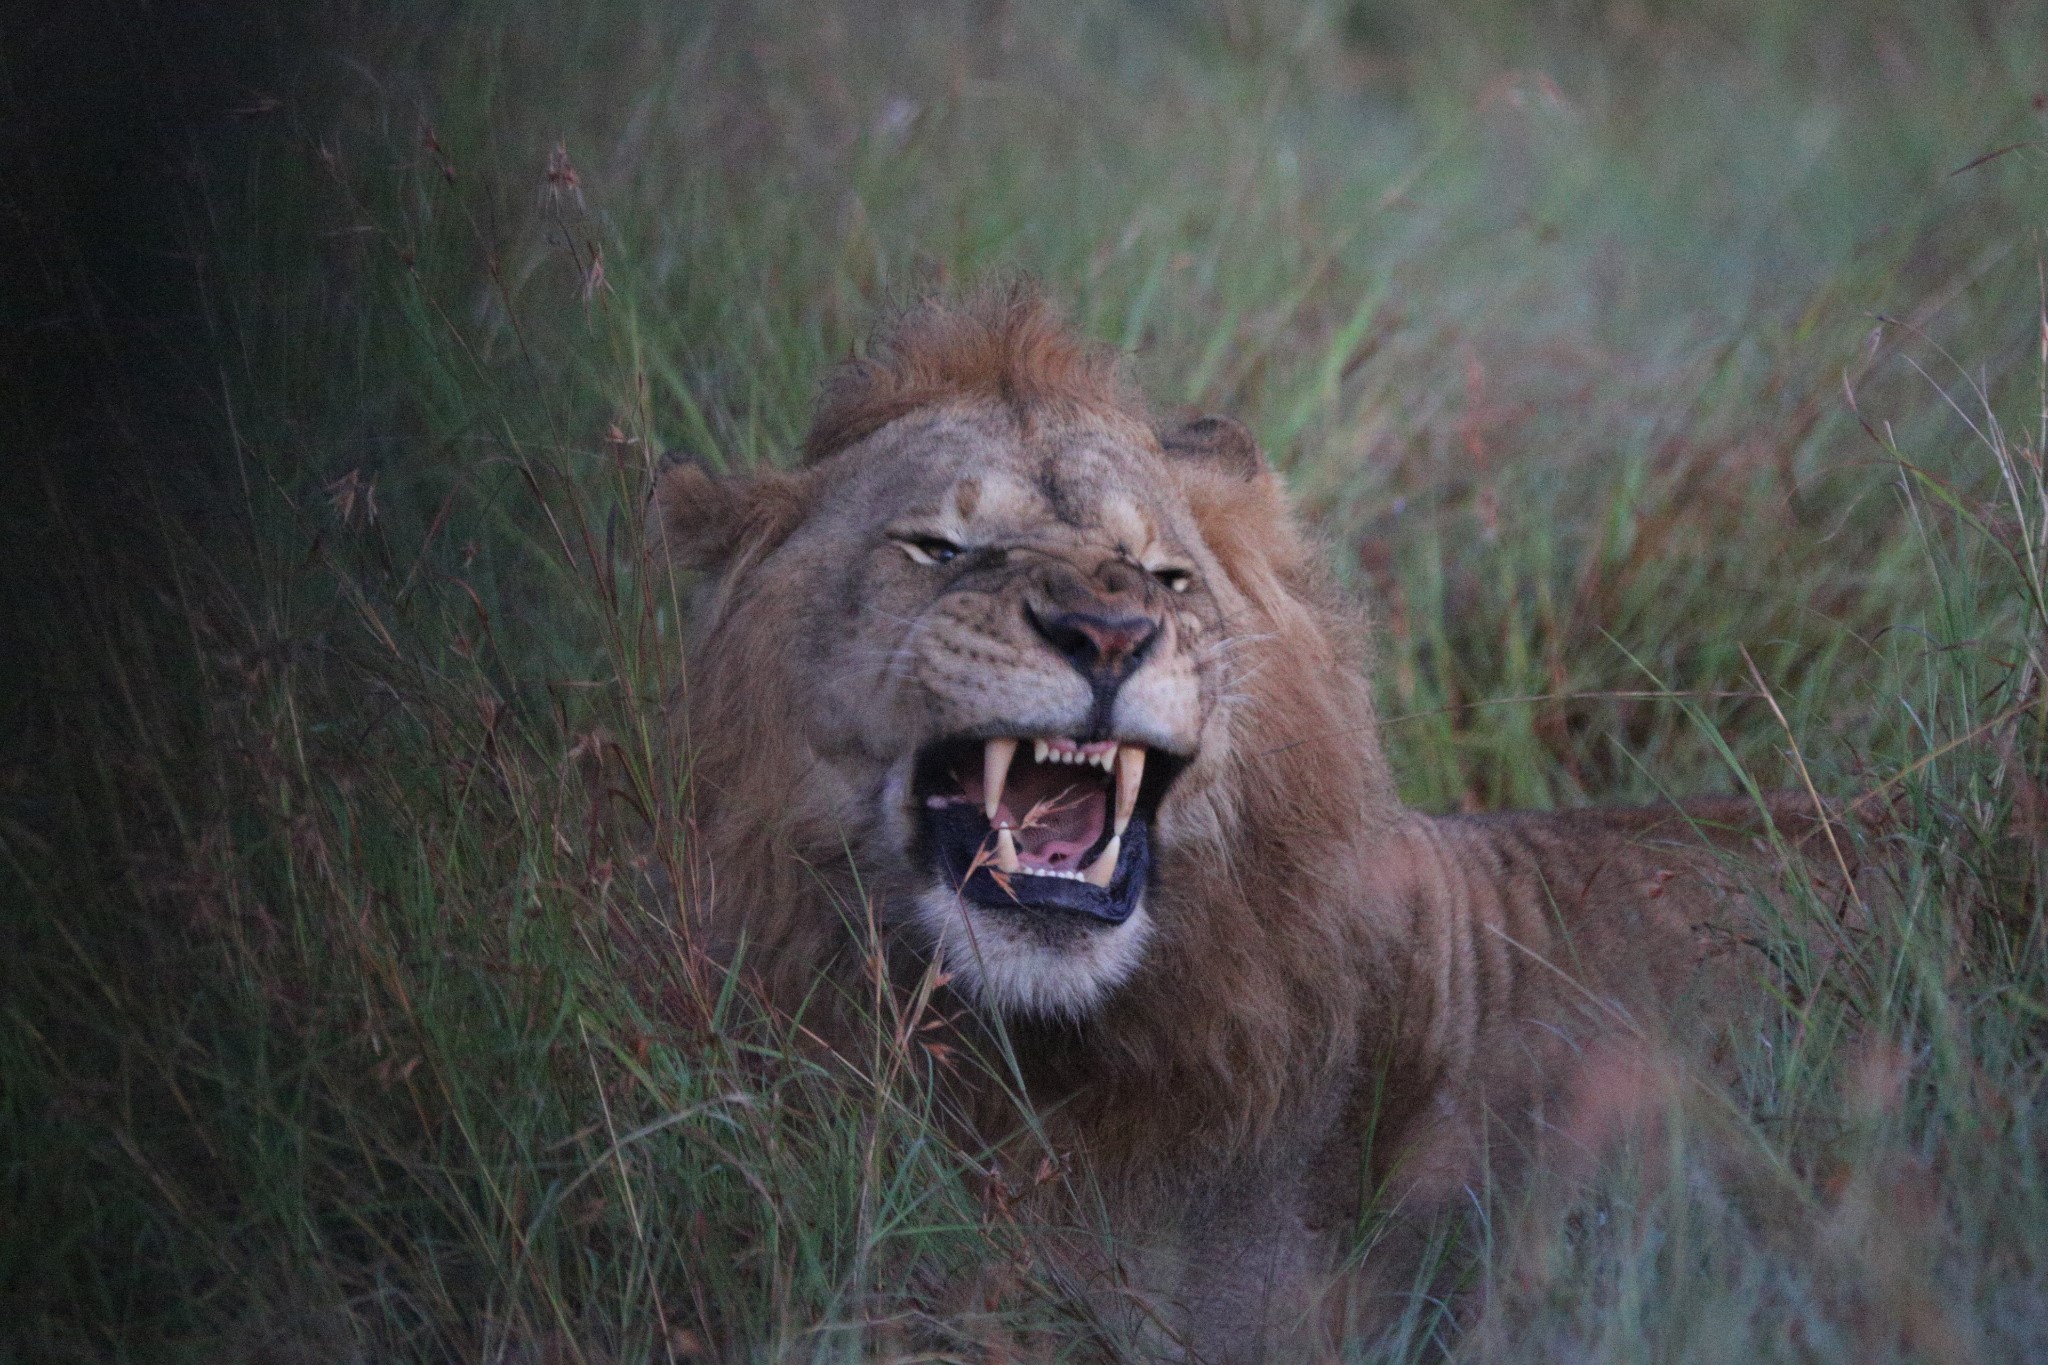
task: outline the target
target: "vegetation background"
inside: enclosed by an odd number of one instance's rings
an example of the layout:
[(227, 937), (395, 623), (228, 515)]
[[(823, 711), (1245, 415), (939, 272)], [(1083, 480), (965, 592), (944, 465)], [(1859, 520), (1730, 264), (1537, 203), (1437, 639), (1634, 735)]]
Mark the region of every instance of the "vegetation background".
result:
[[(371, 3), (271, 11), (90, 0), (0, 22), (6, 470), (0, 541), (0, 1360), (588, 1360), (1096, 1357), (1109, 1348), (1030, 1261), (1015, 1181), (939, 1137), (921, 1077), (952, 1059), (885, 1025), (872, 1058), (828, 1071), (777, 1045), (636, 882), (687, 843), (687, 759), (653, 717), (682, 668), (666, 578), (642, 567), (637, 530), (651, 456), (680, 446), (733, 466), (791, 458), (816, 377), (888, 303), (1016, 267), (1035, 272), (1086, 332), (1127, 351), (1158, 406), (1230, 410), (1256, 428), (1380, 630), (1388, 740), (1410, 799), (1432, 809), (1559, 805), (1788, 784), (1892, 809), (1861, 851), (1889, 867), (1897, 893), (1755, 1033), (1732, 1104), (1675, 1104), (1646, 1076), (1610, 1078), (1618, 1154), (1546, 1203), (1503, 1194), (1475, 1225), (1488, 1325), (1460, 1332), (1471, 1305), (1418, 1299), (1392, 1340), (1351, 1344), (1358, 1359), (1993, 1361), (2048, 1358), (2048, 967), (2044, 244), (2048, 20), (2027, 0), (1274, 0), (1052, 0), (1039, 4)], [(949, 1287), (974, 1263), (1005, 1267), (971, 1303)]]

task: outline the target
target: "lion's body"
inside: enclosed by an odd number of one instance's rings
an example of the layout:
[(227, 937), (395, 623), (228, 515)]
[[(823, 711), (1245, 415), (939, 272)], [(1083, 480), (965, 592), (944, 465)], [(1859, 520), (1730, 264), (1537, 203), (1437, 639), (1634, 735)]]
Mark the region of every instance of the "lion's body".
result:
[[(1277, 1333), (1299, 1333), (1372, 1197), (1420, 1208), (1453, 1201), (1488, 1168), (1512, 1165), (1575, 1090), (1575, 1062), (1603, 1037), (1658, 1046), (1720, 1018), (1686, 1002), (1734, 1002), (1759, 974), (1740, 948), (1753, 909), (1714, 851), (1761, 817), (1738, 801), (1658, 810), (1432, 819), (1401, 807), (1378, 742), (1363, 625), (1329, 587), (1274, 478), (1235, 425), (1206, 420), (1158, 437), (1104, 362), (1060, 336), (1034, 301), (1012, 294), (961, 312), (923, 308), (897, 328), (884, 359), (850, 367), (829, 389), (803, 470), (740, 481), (679, 467), (658, 488), (652, 526), (686, 564), (711, 568), (683, 706), (703, 864), (690, 912), (718, 952), (737, 953), (773, 1000), (826, 1030), (839, 1001), (864, 1002), (862, 930), (872, 922), (906, 983), (937, 961), (968, 1027), (1004, 1028), (1050, 1140), (1104, 1198), (1138, 1292), (1204, 1356), (1252, 1357)], [(972, 779), (928, 793), (918, 757), (949, 736), (1074, 736), (1141, 744), (1177, 777), (1140, 815), (1152, 861), (1128, 908), (1093, 917), (975, 905), (933, 871), (919, 808), (944, 812), (978, 799)], [(1101, 655), (1044, 620), (1071, 607), (1084, 623), (1140, 621), (1150, 634), (1109, 683)], [(1017, 1129), (1001, 1085), (969, 1081), (968, 1107), (992, 1139)]]

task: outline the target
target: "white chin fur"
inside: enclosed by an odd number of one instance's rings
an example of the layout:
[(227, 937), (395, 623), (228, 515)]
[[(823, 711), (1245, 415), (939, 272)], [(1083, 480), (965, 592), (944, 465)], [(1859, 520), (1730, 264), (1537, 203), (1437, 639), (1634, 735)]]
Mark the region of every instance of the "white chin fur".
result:
[(1152, 927), (1142, 900), (1127, 920), (1116, 926), (1083, 927), (1067, 942), (1049, 943), (1001, 916), (968, 904), (948, 887), (934, 886), (916, 900), (918, 919), (931, 937), (944, 970), (952, 976), (955, 989), (989, 1009), (1009, 1017), (1078, 1018), (1094, 1012), (1137, 968)]

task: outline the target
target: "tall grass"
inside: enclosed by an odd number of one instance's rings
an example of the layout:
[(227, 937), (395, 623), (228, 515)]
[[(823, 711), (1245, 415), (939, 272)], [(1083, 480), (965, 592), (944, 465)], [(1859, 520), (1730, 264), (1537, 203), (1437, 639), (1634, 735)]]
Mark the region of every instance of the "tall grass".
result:
[(2043, 479), (2041, 36), (2022, 5), (1216, 5), (1075, 2), (1033, 7), (451, 6), (435, 25), (372, 5), (345, 7), (236, 118), (196, 126), (181, 228), (205, 306), (200, 429), (220, 478), (139, 489), (114, 535), (59, 481), (12, 516), (21, 686), (1, 752), (0, 1352), (17, 1359), (558, 1360), (1100, 1354), (1113, 1346), (1048, 1284), (1010, 1207), (1036, 1172), (996, 1172), (946, 1139), (927, 1077), (958, 1064), (906, 1025), (853, 1066), (822, 1066), (693, 951), (674, 902), (690, 895), (688, 749), (659, 724), (661, 699), (686, 680), (674, 585), (642, 564), (637, 531), (651, 457), (680, 447), (732, 466), (791, 458), (817, 374), (886, 302), (1015, 266), (1035, 271), (1087, 332), (1126, 349), (1158, 404), (1228, 409), (1255, 426), (1379, 628), (1387, 737), (1409, 799), (1433, 809), (1565, 804), (1801, 783), (1890, 812), (1862, 851), (1895, 882), (1840, 960), (1748, 1041), (1739, 1091), (1715, 1104), (1616, 1078), (1618, 1156), (1535, 1200), (1504, 1192), (1481, 1230), (1488, 1323), (1460, 1339), (1429, 1303), (1373, 1358), (1996, 1360), (2048, 1354), (2043, 821), (2048, 818), (2048, 488)]

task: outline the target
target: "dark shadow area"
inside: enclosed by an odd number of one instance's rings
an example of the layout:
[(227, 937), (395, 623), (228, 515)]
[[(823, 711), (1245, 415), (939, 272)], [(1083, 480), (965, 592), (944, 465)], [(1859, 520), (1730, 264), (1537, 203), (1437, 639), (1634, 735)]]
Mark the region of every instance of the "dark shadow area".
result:
[[(123, 534), (157, 505), (183, 515), (198, 514), (232, 469), (206, 278), (207, 220), (244, 211), (261, 189), (239, 178), (237, 151), (283, 108), (276, 92), (292, 81), (307, 30), (297, 7), (233, 3), (153, 4), (143, 0), (28, 0), (0, 26), (0, 390), (0, 426), (9, 453), (0, 471), (8, 577), (30, 583), (49, 562), (41, 531), (60, 506), (77, 534), (136, 545), (149, 537)], [(13, 592), (15, 612), (34, 609)]]

